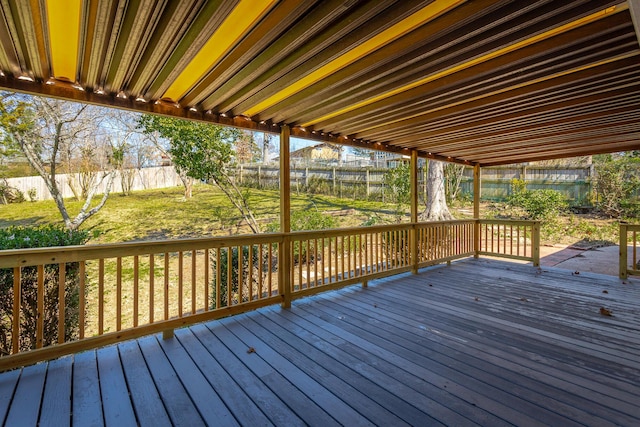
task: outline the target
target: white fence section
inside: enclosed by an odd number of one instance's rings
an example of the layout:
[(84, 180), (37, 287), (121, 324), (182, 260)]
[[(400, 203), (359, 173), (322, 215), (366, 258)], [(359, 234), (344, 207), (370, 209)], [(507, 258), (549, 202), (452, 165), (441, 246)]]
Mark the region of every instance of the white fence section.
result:
[[(125, 187), (130, 183), (129, 190), (138, 190), (173, 187), (182, 184), (173, 166), (159, 166), (146, 168), (125, 170), (123, 175), (117, 171), (111, 192), (116, 193), (122, 192), (124, 182)], [(6, 179), (7, 184), (11, 187), (17, 189), (23, 193), (25, 198), (29, 199), (29, 191), (35, 191), (35, 195), (34, 200), (44, 200), (53, 199), (44, 181), (40, 176), (31, 176), (29, 177), (23, 177)], [(56, 176), (56, 180), (62, 192), (63, 197), (74, 197), (74, 193), (71, 187), (72, 184), (79, 191), (80, 187), (80, 174), (61, 174)], [(103, 194), (107, 183), (107, 179), (103, 179), (98, 188), (97, 194)], [(96, 179), (99, 180), (103, 177), (103, 172), (96, 172)]]

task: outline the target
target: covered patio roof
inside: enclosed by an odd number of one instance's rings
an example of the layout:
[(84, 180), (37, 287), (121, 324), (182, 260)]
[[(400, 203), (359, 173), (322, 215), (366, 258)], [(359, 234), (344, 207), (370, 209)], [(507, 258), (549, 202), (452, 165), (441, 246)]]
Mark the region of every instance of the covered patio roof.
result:
[(416, 151), (418, 156), (483, 166), (640, 149), (640, 52), (637, 27), (640, 5), (636, 2), (575, 0), (522, 2), (499, 0), (466, 1), (458, 0), (417, 1), (247, 0), (116, 1), (44, 0), (37, 2), (9, 0), (0, 3), (0, 87), (25, 92), (278, 133), (283, 125), (291, 127), (291, 135), (373, 149), (403, 152)]

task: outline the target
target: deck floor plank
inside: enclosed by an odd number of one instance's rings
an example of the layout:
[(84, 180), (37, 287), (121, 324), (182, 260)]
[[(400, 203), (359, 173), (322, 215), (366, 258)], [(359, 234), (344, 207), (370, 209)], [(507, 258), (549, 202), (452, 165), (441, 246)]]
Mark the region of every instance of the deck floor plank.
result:
[(128, 341), (118, 345), (126, 380), (131, 394), (131, 398), (138, 422), (142, 427), (153, 427), (170, 424), (170, 419), (150, 373), (140, 349), (137, 341)]
[[(617, 389), (594, 381), (592, 374), (590, 380), (585, 380), (584, 373), (577, 375), (560, 370), (523, 356), (520, 351), (506, 351), (500, 348), (502, 343), (497, 341), (487, 346), (487, 337), (483, 336), (480, 340), (477, 333), (467, 333), (454, 327), (451, 322), (445, 322), (446, 326), (436, 333), (409, 323), (404, 312), (394, 313), (386, 310), (383, 315), (377, 309), (375, 327), (394, 333), (398, 333), (405, 338), (420, 343), (426, 347), (436, 349), (459, 362), (472, 363), (496, 376), (511, 379), (514, 375), (521, 384), (526, 384), (530, 389), (556, 399), (562, 399), (590, 411), (601, 411), (608, 412), (610, 408), (626, 414), (633, 414), (637, 409), (638, 396), (632, 396)], [(349, 304), (350, 315), (364, 321), (369, 319), (372, 302), (371, 293), (362, 293), (358, 295), (350, 295)], [(336, 304), (345, 307), (344, 300), (332, 299)], [(398, 325), (408, 328), (406, 332), (397, 331)]]
[[(548, 410), (582, 423), (592, 422), (598, 418), (592, 410), (592, 405), (599, 406), (598, 412), (608, 417), (600, 420), (600, 425), (608, 425), (610, 419), (615, 421), (609, 425), (618, 425), (630, 422), (624, 415), (599, 404), (598, 399), (599, 395), (594, 394), (590, 400), (565, 391), (560, 381), (554, 387), (526, 376), (505, 370), (503, 360), (495, 364), (471, 354), (456, 352), (455, 348), (421, 338), (415, 339), (422, 335), (420, 330), (406, 330), (407, 325), (393, 320), (371, 322), (363, 308), (363, 313), (358, 314), (355, 307), (357, 296), (352, 296), (349, 300), (350, 308), (345, 308), (344, 299), (335, 299), (330, 302), (318, 300), (322, 310), (334, 315), (340, 316), (355, 327), (376, 335), (383, 339), (393, 336), (395, 342), (429, 359), (428, 366), (439, 364), (455, 369), (462, 373), (499, 388), (506, 393), (510, 393), (516, 383), (520, 391), (517, 396), (530, 403), (541, 407), (543, 411)], [(384, 320), (384, 311), (376, 314), (376, 319)], [(467, 337), (465, 345), (474, 338)], [(336, 306), (343, 309), (335, 312)], [(447, 378), (454, 378), (449, 373)], [(576, 408), (587, 408), (582, 411)]]
[(302, 392), (288, 380), (284, 373), (275, 369), (260, 357), (258, 351), (250, 351), (251, 347), (242, 341), (220, 323), (207, 325), (215, 336), (241, 361), (282, 400), (308, 425), (328, 426), (340, 424), (333, 417), (326, 412), (315, 402)]
[[(388, 425), (392, 422), (398, 425), (403, 425), (399, 419), (386, 411), (381, 411), (378, 405), (339, 378), (334, 376), (317, 363), (306, 365), (308, 359), (294, 356), (286, 351), (287, 344), (278, 340), (270, 341), (267, 335), (263, 335), (264, 331), (245, 327), (246, 319), (243, 315), (226, 321), (225, 325), (239, 338), (252, 347), (260, 357), (288, 378), (294, 385), (333, 416), (337, 421), (344, 425), (372, 425), (372, 420)], [(356, 407), (366, 407), (369, 411), (357, 412)]]
[[(387, 358), (383, 357), (383, 350), (372, 343), (366, 343), (362, 346), (356, 345), (353, 341), (359, 341), (357, 337), (351, 336), (343, 337), (338, 328), (322, 328), (307, 315), (296, 311), (281, 310), (273, 307), (273, 310), (295, 323), (300, 324), (335, 347), (331, 354), (335, 354), (341, 360), (350, 360), (353, 355), (353, 366), (361, 368), (363, 373), (371, 379), (376, 378), (385, 378), (385, 387), (423, 412), (429, 417), (423, 421), (432, 425), (436, 424), (449, 425), (475, 425), (474, 418), (482, 420), (487, 415), (499, 425), (499, 420), (447, 391), (438, 384), (434, 384), (415, 372), (411, 372), (402, 365), (404, 361), (391, 355)], [(468, 417), (461, 414), (467, 411), (475, 416)], [(366, 369), (373, 366), (374, 371)]]
[(72, 377), (73, 359), (70, 355), (50, 362), (48, 366), (39, 424), (40, 426), (69, 425), (71, 421), (70, 416), (71, 412), (72, 390)]
[(38, 422), (47, 369), (47, 363), (41, 363), (24, 368), (21, 374), (14, 396), (13, 401), (6, 420), (5, 425), (10, 426), (36, 426)]
[[(366, 352), (373, 354), (403, 370), (410, 372), (434, 386), (473, 405), (459, 405), (457, 414), (474, 419), (474, 408), (491, 413), (501, 413), (507, 422), (524, 422), (530, 425), (559, 425), (536, 417), (541, 414), (528, 411), (522, 412), (523, 406), (527, 406), (528, 402), (502, 392), (492, 384), (483, 383), (475, 378), (462, 374), (441, 364), (435, 363), (431, 364), (419, 354), (411, 351), (394, 342), (386, 341), (363, 330), (349, 327), (342, 316), (337, 316), (328, 315), (319, 311), (315, 305), (311, 310), (302, 304), (298, 308), (305, 310), (304, 317), (327, 330), (335, 330), (344, 340), (352, 343)], [(448, 396), (442, 403), (447, 405), (453, 396)], [(454, 423), (447, 421), (447, 425), (458, 424), (464, 421), (459, 420)], [(335, 327), (336, 322), (341, 322), (340, 328)], [(549, 413), (549, 420), (556, 420)]]
[(73, 379), (72, 410), (72, 424), (75, 426), (98, 425), (104, 425), (104, 422), (96, 355), (96, 352), (92, 350), (74, 355)]
[(216, 391), (206, 379), (198, 367), (177, 339), (173, 338), (160, 340), (159, 342), (166, 355), (182, 383), (186, 385), (186, 390), (204, 420), (213, 420), (222, 425), (239, 425), (232, 414), (218, 395)]
[(188, 426), (195, 426), (206, 425), (197, 408), (189, 396), (185, 388), (189, 384), (183, 385), (163, 351), (159, 344), (156, 335), (138, 340), (141, 350), (158, 391), (164, 403), (173, 425)]
[[(192, 359), (198, 370), (202, 373), (209, 383), (218, 393), (225, 404), (236, 417), (238, 422), (242, 425), (273, 425), (267, 416), (257, 405), (242, 389), (234, 379), (224, 368), (207, 350), (192, 332), (191, 328), (185, 328), (176, 331), (176, 337)], [(282, 418), (280, 422), (284, 422), (287, 418)]]
[[(224, 377), (232, 378), (241, 389), (251, 400), (269, 419), (274, 425), (284, 425), (301, 426), (305, 425), (302, 419), (298, 417), (292, 409), (280, 399), (278, 393), (274, 392), (260, 377), (256, 377), (252, 370), (239, 360), (239, 358), (218, 339), (204, 323), (189, 328), (202, 346), (206, 349), (223, 371), (218, 374)], [(226, 384), (233, 385), (225, 381)]]
[(0, 419), (3, 425), (10, 408), (11, 403), (13, 399), (14, 393), (21, 374), (21, 370), (17, 369), (0, 374)]
[[(0, 374), (0, 419), (7, 425), (87, 425), (287, 425), (441, 425), (474, 426), (539, 425), (640, 426), (640, 281), (633, 279), (622, 281), (617, 278), (494, 260), (468, 259), (422, 270), (418, 275), (405, 274), (371, 281), (368, 288), (353, 286), (295, 301), (290, 310), (271, 305), (249, 313), (176, 330), (175, 337), (165, 340), (156, 335)], [(599, 315), (601, 305), (614, 311), (613, 318)]]
[(100, 386), (105, 422), (106, 426), (113, 427), (137, 426), (137, 422), (124, 375), (122, 365), (117, 346), (113, 345), (102, 348), (97, 351), (98, 370), (100, 379)]
[(352, 407), (378, 423), (389, 425), (415, 425), (425, 421), (426, 414), (369, 380), (359, 375), (341, 362), (320, 351), (274, 322), (268, 322), (264, 316), (247, 316), (242, 320), (238, 319), (246, 327), (250, 327), (254, 334), (259, 336), (273, 348), (277, 348), (278, 352), (302, 369), (320, 383), (326, 383), (325, 387), (335, 391), (334, 385), (338, 383), (337, 389), (344, 398), (345, 402), (351, 402)]

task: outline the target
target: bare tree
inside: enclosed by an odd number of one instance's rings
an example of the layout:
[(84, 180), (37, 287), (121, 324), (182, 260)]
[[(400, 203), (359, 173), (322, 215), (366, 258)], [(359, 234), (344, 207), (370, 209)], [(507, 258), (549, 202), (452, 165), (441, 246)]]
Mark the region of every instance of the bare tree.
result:
[(455, 219), (448, 209), (445, 192), (444, 167), (444, 162), (429, 160), (428, 164), (427, 183), (427, 198), (426, 209), (421, 216), (422, 220), (431, 221), (442, 221)]
[[(160, 152), (162, 157), (170, 160), (174, 165), (173, 156), (170, 149), (171, 147), (168, 139), (162, 137), (158, 131), (143, 132), (140, 127), (140, 125), (137, 125), (138, 132), (140, 132), (153, 147)], [(185, 199), (191, 198), (193, 194), (193, 186), (195, 181), (193, 177), (188, 176), (186, 170), (176, 167), (176, 171), (185, 189), (184, 194)]]
[[(114, 170), (108, 170), (110, 153), (109, 147), (102, 144), (99, 136), (102, 123), (109, 118), (108, 109), (46, 98), (4, 93), (0, 99), (0, 125), (5, 137), (15, 141), (31, 165), (44, 180), (60, 212), (67, 229), (73, 230), (78, 229), (83, 222), (98, 212), (105, 204), (112, 186), (114, 177)], [(85, 181), (86, 189), (80, 192), (84, 202), (79, 212), (73, 217), (68, 211), (57, 178), (59, 166), (71, 173), (72, 165), (78, 165), (89, 159), (101, 171)], [(103, 196), (98, 203), (92, 206), (93, 197), (105, 181)]]

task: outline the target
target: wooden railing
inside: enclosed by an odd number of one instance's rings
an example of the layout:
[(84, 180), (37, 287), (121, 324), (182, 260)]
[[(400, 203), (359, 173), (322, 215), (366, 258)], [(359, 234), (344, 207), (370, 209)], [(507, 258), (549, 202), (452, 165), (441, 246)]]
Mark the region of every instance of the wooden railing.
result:
[[(286, 306), (292, 299), (355, 283), (365, 284), (370, 280), (477, 254), (475, 247), (481, 247), (483, 254), (536, 261), (537, 223), (464, 220), (302, 232), (249, 235), (231, 237), (14, 250), (0, 251), (0, 283), (9, 283), (3, 290), (0, 323), (0, 371), (136, 337), (159, 332), (170, 336), (174, 328), (251, 310), (279, 302)], [(483, 231), (481, 243), (476, 242), (476, 229)]]
[(620, 224), (620, 232), (619, 236), (620, 240), (619, 275), (620, 279), (625, 279), (630, 275), (640, 275), (640, 261), (639, 257), (640, 251), (640, 225)]
[(484, 220), (479, 220), (479, 235), (477, 236), (479, 247), (479, 255), (493, 256), (531, 261), (534, 266), (539, 266), (540, 260), (540, 254), (539, 250), (540, 244), (540, 222), (536, 221), (492, 220)]

